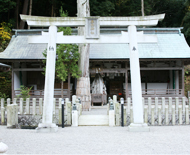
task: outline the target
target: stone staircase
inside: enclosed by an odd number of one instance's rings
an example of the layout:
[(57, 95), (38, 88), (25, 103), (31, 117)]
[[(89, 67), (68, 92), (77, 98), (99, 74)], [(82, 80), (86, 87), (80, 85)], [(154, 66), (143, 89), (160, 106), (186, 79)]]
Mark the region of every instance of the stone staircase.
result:
[(79, 126), (108, 126), (109, 124), (109, 116), (107, 115), (81, 115), (79, 118)]

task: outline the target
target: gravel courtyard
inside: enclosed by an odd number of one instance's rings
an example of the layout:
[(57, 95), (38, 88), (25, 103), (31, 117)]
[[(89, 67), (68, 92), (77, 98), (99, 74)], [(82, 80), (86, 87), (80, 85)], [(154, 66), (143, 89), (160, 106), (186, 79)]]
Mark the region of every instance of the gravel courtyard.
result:
[(150, 127), (151, 132), (138, 132), (134, 133), (128, 132), (128, 127), (108, 127), (104, 126), (100, 127), (95, 126), (81, 127), (67, 127), (63, 129), (59, 127), (58, 133), (35, 133), (35, 130), (19, 129), (7, 129), (6, 126), (0, 126), (0, 141), (1, 141), (8, 145), (9, 149), (6, 153), (9, 154), (190, 154), (190, 149), (189, 145), (190, 137), (190, 126), (172, 126)]

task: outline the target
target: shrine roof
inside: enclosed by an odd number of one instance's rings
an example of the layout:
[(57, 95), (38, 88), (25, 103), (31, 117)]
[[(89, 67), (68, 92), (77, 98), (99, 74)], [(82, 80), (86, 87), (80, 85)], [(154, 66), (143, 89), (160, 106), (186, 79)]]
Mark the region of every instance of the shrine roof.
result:
[[(144, 31), (144, 35), (157, 35), (158, 41), (157, 43), (138, 44), (139, 57), (143, 59), (153, 59), (160, 58), (164, 59), (171, 58), (190, 58), (190, 49), (185, 39), (184, 35), (180, 33), (180, 28), (144, 28), (139, 29), (139, 31)], [(42, 52), (47, 48), (47, 44), (29, 44), (27, 39), (28, 35), (33, 35), (32, 33), (28, 34), (26, 29), (25, 33), (21, 35), (17, 35), (13, 36), (8, 46), (4, 51), (0, 53), (0, 58), (5, 60), (12, 59), (16, 60), (18, 59), (22, 60), (24, 59), (33, 60), (37, 60), (44, 59)], [(129, 48), (128, 44), (90, 44), (90, 59), (129, 59)], [(109, 35), (110, 34), (117, 34), (121, 33), (121, 30), (127, 31), (127, 29), (101, 29), (101, 34)], [(75, 29), (75, 34), (77, 33)]]
[[(156, 59), (163, 58), (161, 59), (170, 58), (190, 58), (190, 49), (187, 43), (183, 34), (154, 34), (157, 35), (158, 42), (156, 43), (150, 43), (138, 44), (139, 58), (146, 59)], [(90, 47), (90, 59), (128, 59), (129, 57), (129, 44), (91, 44)]]

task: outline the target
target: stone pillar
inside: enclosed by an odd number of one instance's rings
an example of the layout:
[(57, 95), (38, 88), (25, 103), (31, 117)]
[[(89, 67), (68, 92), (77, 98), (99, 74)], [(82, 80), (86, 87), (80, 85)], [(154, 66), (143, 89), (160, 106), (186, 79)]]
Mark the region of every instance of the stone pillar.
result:
[(148, 131), (150, 130), (146, 123), (144, 123), (143, 116), (142, 94), (141, 83), (140, 70), (139, 57), (138, 53), (137, 36), (137, 31), (136, 26), (129, 26), (128, 29), (129, 39), (130, 57), (130, 62), (131, 80), (132, 95), (133, 105), (133, 111), (134, 123), (131, 123), (129, 127), (129, 131)]
[(114, 110), (109, 110), (109, 125), (110, 127), (114, 127), (115, 125), (115, 117)]
[[(90, 44), (79, 44), (79, 48), (80, 58), (78, 63), (79, 65), (79, 67), (82, 73), (81, 72), (81, 76), (78, 80), (77, 78), (77, 86), (76, 93), (77, 97), (80, 97), (81, 99), (82, 106), (83, 110), (91, 110), (91, 103), (90, 86), (89, 69), (89, 50)], [(77, 0), (77, 12), (78, 10), (77, 16), (80, 17), (89, 17), (90, 15), (90, 13), (89, 0), (83, 1), (85, 0)], [(85, 29), (81, 27), (82, 28), (78, 28), (78, 35), (84, 35), (84, 33)]]
[(45, 83), (44, 100), (44, 106), (43, 110), (42, 123), (40, 123), (36, 129), (36, 132), (55, 132), (58, 130), (58, 126), (55, 125), (57, 124), (52, 123), (53, 115), (53, 107), (54, 89), (55, 70), (56, 48), (56, 44), (57, 32), (57, 27), (55, 26), (50, 26), (49, 29), (49, 40), (47, 50), (46, 69)]
[(78, 111), (76, 110), (72, 110), (72, 125), (73, 127), (77, 127), (78, 125)]

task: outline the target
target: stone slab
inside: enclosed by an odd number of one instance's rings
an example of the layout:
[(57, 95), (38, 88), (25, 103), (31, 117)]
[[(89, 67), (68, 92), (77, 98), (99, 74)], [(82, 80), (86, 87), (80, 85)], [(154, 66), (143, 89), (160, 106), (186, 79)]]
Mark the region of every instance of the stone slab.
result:
[(46, 124), (40, 123), (36, 129), (36, 132), (39, 133), (54, 133), (58, 131), (58, 126), (56, 126), (56, 124), (51, 123), (53, 124)]
[(142, 124), (139, 124), (131, 123), (129, 127), (128, 128), (129, 132), (149, 132), (150, 130), (150, 129), (146, 123)]
[(79, 126), (108, 126), (109, 124), (109, 116), (107, 115), (81, 115), (79, 118)]

